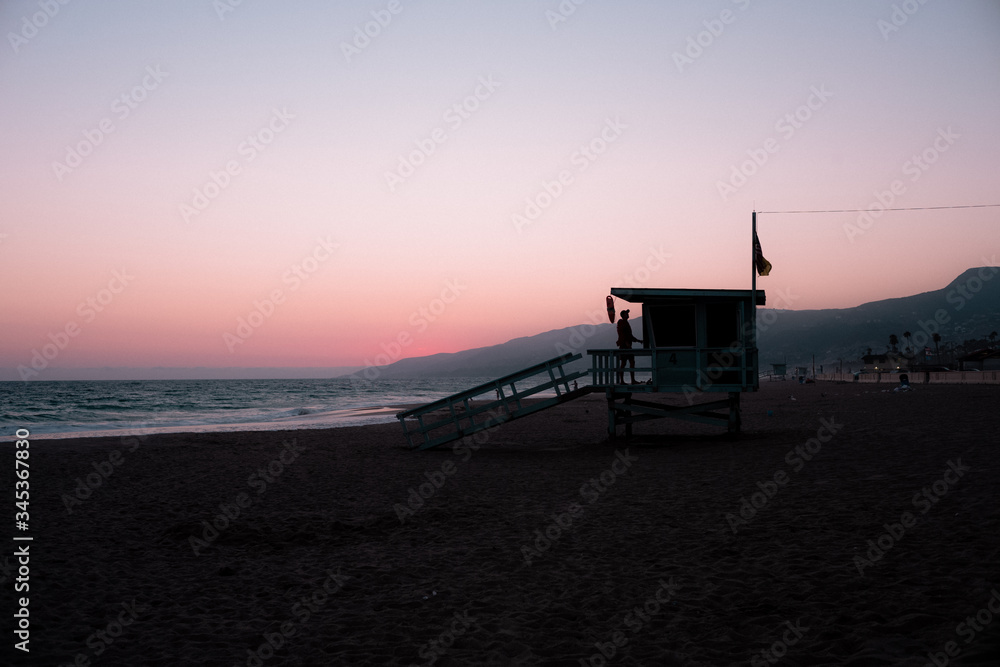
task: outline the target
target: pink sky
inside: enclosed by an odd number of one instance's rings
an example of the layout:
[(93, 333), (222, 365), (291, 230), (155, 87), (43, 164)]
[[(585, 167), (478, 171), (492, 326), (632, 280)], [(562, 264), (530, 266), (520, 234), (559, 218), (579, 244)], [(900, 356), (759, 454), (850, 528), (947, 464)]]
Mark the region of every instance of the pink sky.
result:
[[(403, 2), (387, 15), (389, 3), (245, 3), (220, 17), (209, 2), (180, 2), (138, 9), (73, 2), (41, 20), (37, 2), (6, 2), (0, 8), (3, 31), (0, 189), (1, 379), (19, 379), (17, 370), (50, 344), (45, 373), (61, 368), (180, 366), (360, 366), (369, 361), (468, 349), (589, 321), (614, 286), (749, 288), (751, 210), (772, 211), (999, 203), (1000, 9), (996, 2), (928, 3), (909, 15), (893, 14), (894, 2), (813, 3), (729, 1), (663, 6), (648, 2), (585, 3), (563, 18), (556, 2), (523, 1), (491, 6)], [(773, 305), (796, 309), (843, 307), (941, 288), (968, 267), (998, 263), (1000, 208), (885, 213), (862, 229), (857, 214), (759, 215), (759, 235), (774, 272), (759, 282)]]

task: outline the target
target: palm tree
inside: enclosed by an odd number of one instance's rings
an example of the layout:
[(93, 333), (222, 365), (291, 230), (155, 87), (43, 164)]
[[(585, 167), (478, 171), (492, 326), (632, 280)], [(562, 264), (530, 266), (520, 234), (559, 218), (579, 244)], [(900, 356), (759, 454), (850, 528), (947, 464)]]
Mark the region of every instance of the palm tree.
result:
[(911, 346), (910, 344), (912, 335), (910, 331), (904, 331), (903, 337), (907, 340), (907, 350), (909, 350)]
[(997, 331), (992, 331), (989, 335), (988, 337), (991, 343), (991, 345), (994, 344), (996, 339), (998, 335)]
[(894, 334), (889, 335), (889, 342), (891, 350), (894, 352), (896, 351), (898, 343), (898, 337)]
[(932, 339), (935, 345), (935, 352), (937, 363), (940, 363), (940, 355), (939, 344), (941, 341), (941, 337), (939, 333), (932, 333)]

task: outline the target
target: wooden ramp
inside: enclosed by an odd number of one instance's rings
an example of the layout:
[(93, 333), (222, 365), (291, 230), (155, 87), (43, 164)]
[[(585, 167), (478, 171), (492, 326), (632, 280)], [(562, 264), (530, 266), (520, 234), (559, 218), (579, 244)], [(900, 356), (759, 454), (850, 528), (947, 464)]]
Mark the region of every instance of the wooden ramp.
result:
[[(595, 389), (589, 385), (575, 390), (569, 389), (573, 380), (583, 377), (590, 371), (566, 373), (565, 365), (581, 359), (582, 354), (566, 354), (428, 404), (397, 414), (409, 446), (415, 449), (429, 449), (523, 416), (546, 409), (589, 393)], [(553, 388), (557, 396), (547, 396), (525, 404), (524, 399)], [(517, 388), (517, 384), (529, 383), (528, 388)]]

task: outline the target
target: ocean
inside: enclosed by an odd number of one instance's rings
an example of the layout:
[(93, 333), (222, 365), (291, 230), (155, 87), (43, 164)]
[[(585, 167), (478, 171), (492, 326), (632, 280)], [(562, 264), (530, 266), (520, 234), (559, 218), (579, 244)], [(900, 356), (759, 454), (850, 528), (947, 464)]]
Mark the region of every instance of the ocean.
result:
[(33, 439), (180, 432), (210, 432), (325, 428), (395, 421), (399, 406), (428, 403), (489, 381), (485, 378), (361, 381), (339, 379), (265, 380), (56, 381), (0, 382), (0, 441), (11, 441), (19, 428), (29, 429)]

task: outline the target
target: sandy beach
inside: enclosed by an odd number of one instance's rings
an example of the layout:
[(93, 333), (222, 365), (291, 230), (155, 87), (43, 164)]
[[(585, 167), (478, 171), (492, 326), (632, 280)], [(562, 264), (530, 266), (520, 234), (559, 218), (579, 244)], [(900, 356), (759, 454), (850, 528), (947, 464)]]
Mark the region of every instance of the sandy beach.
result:
[[(907, 394), (854, 384), (773, 382), (744, 397), (744, 436), (732, 441), (707, 428), (666, 421), (638, 424), (634, 439), (607, 441), (604, 396), (592, 395), (432, 452), (407, 451), (399, 424), (334, 429), (37, 441), (30, 449), (30, 541), (4, 549), (4, 664), (31, 665), (809, 665), (995, 665), (1000, 657), (1000, 467), (997, 461), (1000, 388), (991, 386), (922, 386)], [(17, 597), (29, 597), (30, 654), (14, 649)], [(12, 592), (18, 568), (14, 548), (30, 543), (30, 593)], [(14, 446), (6, 447), (5, 488), (14, 488)]]

